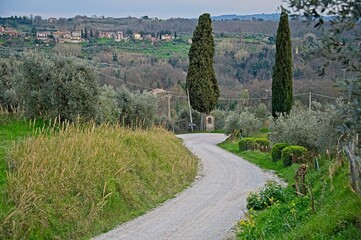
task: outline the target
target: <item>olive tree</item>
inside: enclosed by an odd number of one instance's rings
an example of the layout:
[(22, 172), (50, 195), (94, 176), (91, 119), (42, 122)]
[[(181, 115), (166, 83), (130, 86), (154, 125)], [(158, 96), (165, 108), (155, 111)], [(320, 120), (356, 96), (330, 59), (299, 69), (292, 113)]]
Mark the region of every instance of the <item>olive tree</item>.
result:
[(38, 117), (54, 119), (58, 117), (62, 120), (74, 121), (79, 117), (84, 120), (94, 119), (97, 115), (99, 99), (99, 91), (98, 78), (94, 70), (86, 64), (67, 58), (55, 57), (36, 52), (26, 52), (23, 57), (16, 76), (17, 86), (17, 90), (24, 106), (25, 114), (28, 117)]

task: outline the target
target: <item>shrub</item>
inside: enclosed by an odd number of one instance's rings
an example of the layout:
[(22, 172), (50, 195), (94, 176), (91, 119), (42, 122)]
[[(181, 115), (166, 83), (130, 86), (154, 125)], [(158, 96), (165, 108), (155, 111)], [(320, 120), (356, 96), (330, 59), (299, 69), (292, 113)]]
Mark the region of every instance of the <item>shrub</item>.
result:
[(262, 126), (262, 123), (254, 114), (247, 111), (245, 111), (240, 114), (234, 113), (231, 114), (227, 117), (224, 129), (226, 134), (230, 134), (233, 139), (241, 136), (243, 137), (247, 137), (253, 134), (259, 130)]
[(271, 142), (266, 138), (241, 138), (239, 142), (239, 151), (256, 150), (260, 150), (260, 149), (265, 147), (267, 148), (270, 146)]
[(224, 129), (225, 123), (225, 121), (229, 114), (229, 112), (222, 110), (215, 110), (210, 113), (214, 116), (215, 120), (215, 130), (220, 130)]
[(287, 117), (280, 116), (274, 121), (273, 121), (269, 127), (270, 131), (270, 139), (273, 143), (284, 142), (294, 145), (299, 145), (307, 147), (308, 149), (317, 150), (321, 152), (328, 148), (329, 149), (333, 147), (336, 143), (338, 136), (336, 125), (338, 120), (334, 108), (325, 108), (325, 111), (311, 111), (304, 109), (294, 108)]
[(240, 120), (240, 125), (241, 133), (242, 137), (246, 137), (250, 136), (255, 133), (259, 131), (259, 130), (262, 126), (262, 123), (254, 114), (247, 111), (243, 111), (239, 116)]
[(284, 202), (286, 199), (286, 195), (285, 188), (273, 181), (270, 181), (266, 183), (266, 185), (258, 192), (253, 192), (249, 193), (246, 200), (247, 202), (247, 208), (249, 209), (260, 210), (272, 205), (273, 204), (279, 201), (280, 202)]
[(12, 58), (8, 60), (2, 59), (0, 59), (0, 106), (10, 112), (14, 110), (18, 107), (19, 103), (18, 95), (16, 91), (15, 90), (15, 83), (14, 76), (16, 71), (18, 67), (18, 62), (14, 59)]
[(117, 94), (118, 107), (120, 108), (120, 123), (125, 126), (133, 128), (141, 127), (142, 128), (146, 128), (151, 127), (154, 122), (157, 111), (157, 100), (155, 96), (147, 92), (146, 91), (142, 93), (138, 91), (134, 93), (130, 92), (124, 85), (122, 88), (118, 89)]
[(253, 109), (253, 112), (257, 118), (266, 120), (268, 115), (267, 106), (263, 103), (261, 103)]
[(272, 157), (272, 160), (275, 161), (281, 160), (281, 158), (282, 150), (286, 147), (290, 145), (287, 143), (277, 143), (273, 145), (271, 153)]
[[(251, 149), (249, 148), (253, 148), (253, 147), (255, 141), (255, 139), (253, 138), (242, 138), (241, 140), (240, 138), (239, 145), (239, 151), (246, 151)], [(251, 147), (249, 146), (253, 146), (252, 147)]]
[(307, 150), (306, 148), (301, 146), (291, 145), (292, 146), (288, 146), (283, 149), (281, 154), (281, 158), (285, 166), (289, 166), (293, 163), (298, 163), (304, 157), (307, 152)]
[(226, 134), (229, 134), (231, 139), (238, 139), (240, 134), (241, 129), (241, 125), (240, 121), (239, 114), (232, 112), (226, 119), (226, 120), (224, 128)]
[(255, 144), (256, 143), (258, 148), (262, 147), (266, 147), (268, 149), (270, 147), (271, 143), (269, 139), (265, 138), (256, 138), (255, 140)]
[(105, 85), (100, 88), (99, 105), (99, 109), (97, 117), (97, 121), (100, 123), (115, 123), (118, 121), (121, 109), (118, 106), (116, 95), (116, 92), (112, 86), (108, 85)]

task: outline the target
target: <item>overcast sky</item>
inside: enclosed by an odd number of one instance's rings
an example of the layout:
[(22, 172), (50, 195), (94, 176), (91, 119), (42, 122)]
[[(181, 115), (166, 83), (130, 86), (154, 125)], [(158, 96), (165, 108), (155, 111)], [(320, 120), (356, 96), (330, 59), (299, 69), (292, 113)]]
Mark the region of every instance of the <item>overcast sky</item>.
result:
[(277, 12), (277, 8), (282, 4), (282, 0), (190, 0), (122, 0), (58, 0), (54, 1), (50, 0), (0, 0), (0, 16), (4, 17), (11, 16), (29, 16), (30, 14), (43, 16), (43, 18), (56, 17), (72, 17), (76, 15), (84, 15), (91, 16), (93, 15), (109, 17), (123, 17), (130, 16), (139, 17), (143, 16), (156, 17), (166, 19), (173, 17), (196, 18), (203, 13), (207, 12), (214, 16), (226, 14), (239, 14), (272, 13)]

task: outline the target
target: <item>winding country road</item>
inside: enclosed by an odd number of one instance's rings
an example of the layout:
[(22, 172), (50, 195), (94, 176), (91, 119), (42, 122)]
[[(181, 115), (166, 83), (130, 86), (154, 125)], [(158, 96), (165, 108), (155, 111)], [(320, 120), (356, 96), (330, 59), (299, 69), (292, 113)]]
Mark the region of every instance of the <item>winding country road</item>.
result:
[(225, 140), (224, 134), (188, 134), (178, 136), (184, 140), (185, 146), (189, 149), (201, 159), (202, 166), (198, 178), (192, 186), (181, 193), (177, 197), (166, 202), (157, 208), (146, 214), (131, 221), (121, 225), (117, 228), (105, 234), (99, 236), (94, 239), (101, 240), (115, 239), (138, 240), (143, 240), (147, 239), (151, 240), (178, 239), (186, 240), (195, 239), (202, 239), (206, 240), (213, 239), (226, 239), (232, 235), (232, 229), (236, 223), (243, 215), (242, 209), (246, 210), (246, 197), (248, 192), (264, 184), (266, 180), (277, 179), (274, 175), (263, 171), (259, 168), (240, 158), (223, 150), (216, 145)]

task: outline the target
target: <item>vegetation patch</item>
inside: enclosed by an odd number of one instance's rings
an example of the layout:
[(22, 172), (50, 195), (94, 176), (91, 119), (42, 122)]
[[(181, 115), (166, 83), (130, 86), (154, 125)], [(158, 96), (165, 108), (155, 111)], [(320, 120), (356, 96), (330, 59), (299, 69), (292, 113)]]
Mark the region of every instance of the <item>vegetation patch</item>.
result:
[(97, 127), (91, 124), (85, 126), (65, 125), (52, 134), (43, 134), (16, 143), (7, 155), (8, 176), (4, 204), (12, 208), (6, 213), (2, 212), (2, 221), (0, 227), (0, 235), (2, 239), (70, 239), (87, 238), (108, 230), (143, 213), (176, 194), (190, 184), (194, 178), (197, 170), (197, 160), (182, 146), (181, 141), (172, 134), (162, 129), (142, 130), (132, 130), (105, 125)]
[(281, 153), (281, 158), (285, 166), (288, 166), (292, 164), (293, 163), (300, 163), (302, 162), (304, 158), (306, 153), (307, 153), (307, 149), (305, 147), (292, 145), (284, 148)]
[(281, 158), (282, 150), (286, 147), (290, 145), (287, 143), (277, 143), (273, 145), (271, 153), (272, 157), (272, 160), (275, 161), (281, 160)]
[(239, 151), (256, 150), (268, 151), (269, 148), (271, 144), (270, 140), (269, 140), (266, 138), (243, 138), (239, 140)]
[(245, 218), (238, 223), (237, 239), (361, 239), (361, 198), (354, 192), (350, 189), (348, 172), (349, 164), (343, 161), (331, 161), (328, 157), (319, 158), (319, 168), (315, 168), (311, 165), (308, 165), (305, 181), (306, 194), (297, 194), (294, 186), (296, 173), (298, 173), (299, 164), (293, 164), (290, 166), (284, 166), (282, 161), (273, 161), (270, 153), (264, 153), (257, 151), (251, 151), (239, 152), (237, 143), (226, 142), (219, 145), (222, 147), (265, 169), (274, 170), (276, 174), (282, 177), (288, 182), (288, 186), (284, 188), (269, 183), (259, 191), (252, 193), (248, 196), (247, 203), (249, 210), (245, 215)]

